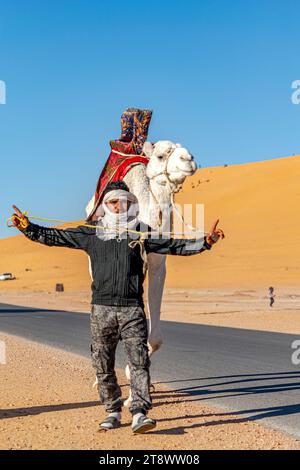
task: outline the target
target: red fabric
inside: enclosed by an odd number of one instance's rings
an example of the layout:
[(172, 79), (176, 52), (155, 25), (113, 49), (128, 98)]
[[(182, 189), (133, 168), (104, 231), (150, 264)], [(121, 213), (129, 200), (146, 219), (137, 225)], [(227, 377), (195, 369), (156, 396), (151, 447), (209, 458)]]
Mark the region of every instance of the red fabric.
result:
[[(101, 200), (104, 191), (108, 183), (113, 181), (122, 180), (130, 169), (135, 164), (142, 164), (147, 165), (149, 161), (148, 157), (140, 155), (135, 155), (135, 153), (131, 142), (123, 142), (116, 140), (110, 141), (111, 151), (109, 156), (100, 175), (96, 188), (95, 195), (95, 201), (94, 208), (86, 220), (92, 220), (96, 210)], [(114, 152), (115, 150), (127, 154), (128, 156), (120, 155)], [(134, 155), (131, 158), (130, 155)]]

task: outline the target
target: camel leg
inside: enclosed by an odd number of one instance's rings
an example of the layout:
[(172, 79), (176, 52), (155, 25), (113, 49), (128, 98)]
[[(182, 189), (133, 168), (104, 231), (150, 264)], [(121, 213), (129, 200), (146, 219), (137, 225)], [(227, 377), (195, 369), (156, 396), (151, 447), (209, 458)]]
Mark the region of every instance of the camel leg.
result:
[(163, 340), (160, 324), (161, 305), (166, 274), (166, 256), (154, 253), (148, 254), (148, 299), (149, 321), (149, 332), (148, 339), (150, 356), (161, 347)]
[[(149, 332), (148, 336), (149, 356), (151, 357), (153, 353), (159, 349), (163, 342), (162, 333), (160, 327), (160, 314), (163, 291), (166, 274), (166, 256), (152, 253), (148, 255), (148, 299), (149, 321)], [(128, 399), (124, 401), (124, 406), (130, 406), (132, 400), (131, 389)], [(125, 369), (126, 378), (130, 381), (130, 370), (128, 364)]]

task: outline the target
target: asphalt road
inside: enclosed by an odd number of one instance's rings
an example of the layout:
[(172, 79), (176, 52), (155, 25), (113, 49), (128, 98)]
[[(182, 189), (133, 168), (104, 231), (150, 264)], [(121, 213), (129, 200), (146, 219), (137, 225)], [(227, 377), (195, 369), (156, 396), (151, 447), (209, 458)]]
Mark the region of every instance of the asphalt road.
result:
[[(165, 342), (161, 350), (153, 357), (151, 372), (153, 382), (162, 381), (172, 392), (176, 391), (186, 401), (192, 400), (218, 406), (224, 416), (231, 414), (234, 418), (228, 418), (228, 422), (245, 421), (249, 420), (262, 421), (271, 427), (280, 429), (300, 438), (300, 366), (292, 365), (291, 356), (294, 351), (291, 347), (292, 342), (300, 338), (293, 335), (172, 322), (162, 322), (162, 326)], [(89, 357), (90, 347), (89, 315), (85, 313), (77, 313), (21, 307), (0, 303), (0, 331), (19, 336)], [(122, 367), (126, 364), (121, 344), (117, 353), (117, 366)], [(159, 396), (162, 405), (169, 392), (164, 390)]]

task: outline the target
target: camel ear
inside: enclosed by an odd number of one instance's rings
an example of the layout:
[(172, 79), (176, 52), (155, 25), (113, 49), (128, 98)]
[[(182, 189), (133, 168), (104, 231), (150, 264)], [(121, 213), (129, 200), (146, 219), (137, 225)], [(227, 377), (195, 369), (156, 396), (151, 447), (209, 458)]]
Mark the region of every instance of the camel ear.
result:
[(150, 158), (151, 157), (153, 153), (154, 147), (151, 142), (146, 141), (143, 146), (143, 148), (142, 150), (145, 155)]
[(183, 146), (179, 143), (176, 143), (176, 148), (180, 148)]

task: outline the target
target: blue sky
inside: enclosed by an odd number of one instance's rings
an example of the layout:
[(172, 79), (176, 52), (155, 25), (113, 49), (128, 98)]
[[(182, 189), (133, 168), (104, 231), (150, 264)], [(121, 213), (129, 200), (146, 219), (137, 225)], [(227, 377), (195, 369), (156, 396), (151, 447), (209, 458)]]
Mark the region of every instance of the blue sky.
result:
[(0, 156), (1, 160), (0, 237), (16, 234), (16, 230), (5, 228), (5, 218), (10, 215), (12, 202), (34, 214), (73, 220), (84, 216), (84, 208), (94, 189), (101, 169), (109, 153), (109, 140), (120, 136), (120, 114), (127, 107), (147, 107), (155, 110), (149, 135), (150, 140), (168, 139), (183, 143), (195, 156), (198, 164), (204, 166), (231, 164), (270, 159), (300, 152), (299, 126), (300, 106), (293, 105), (291, 83), (300, 78), (299, 58), (300, 36), (299, 27), (300, 3), (292, 0), (227, 0), (187, 1), (161, 0), (144, 1), (84, 0), (0, 0), (0, 79), (5, 81), (7, 89), (7, 103), (0, 106)]

